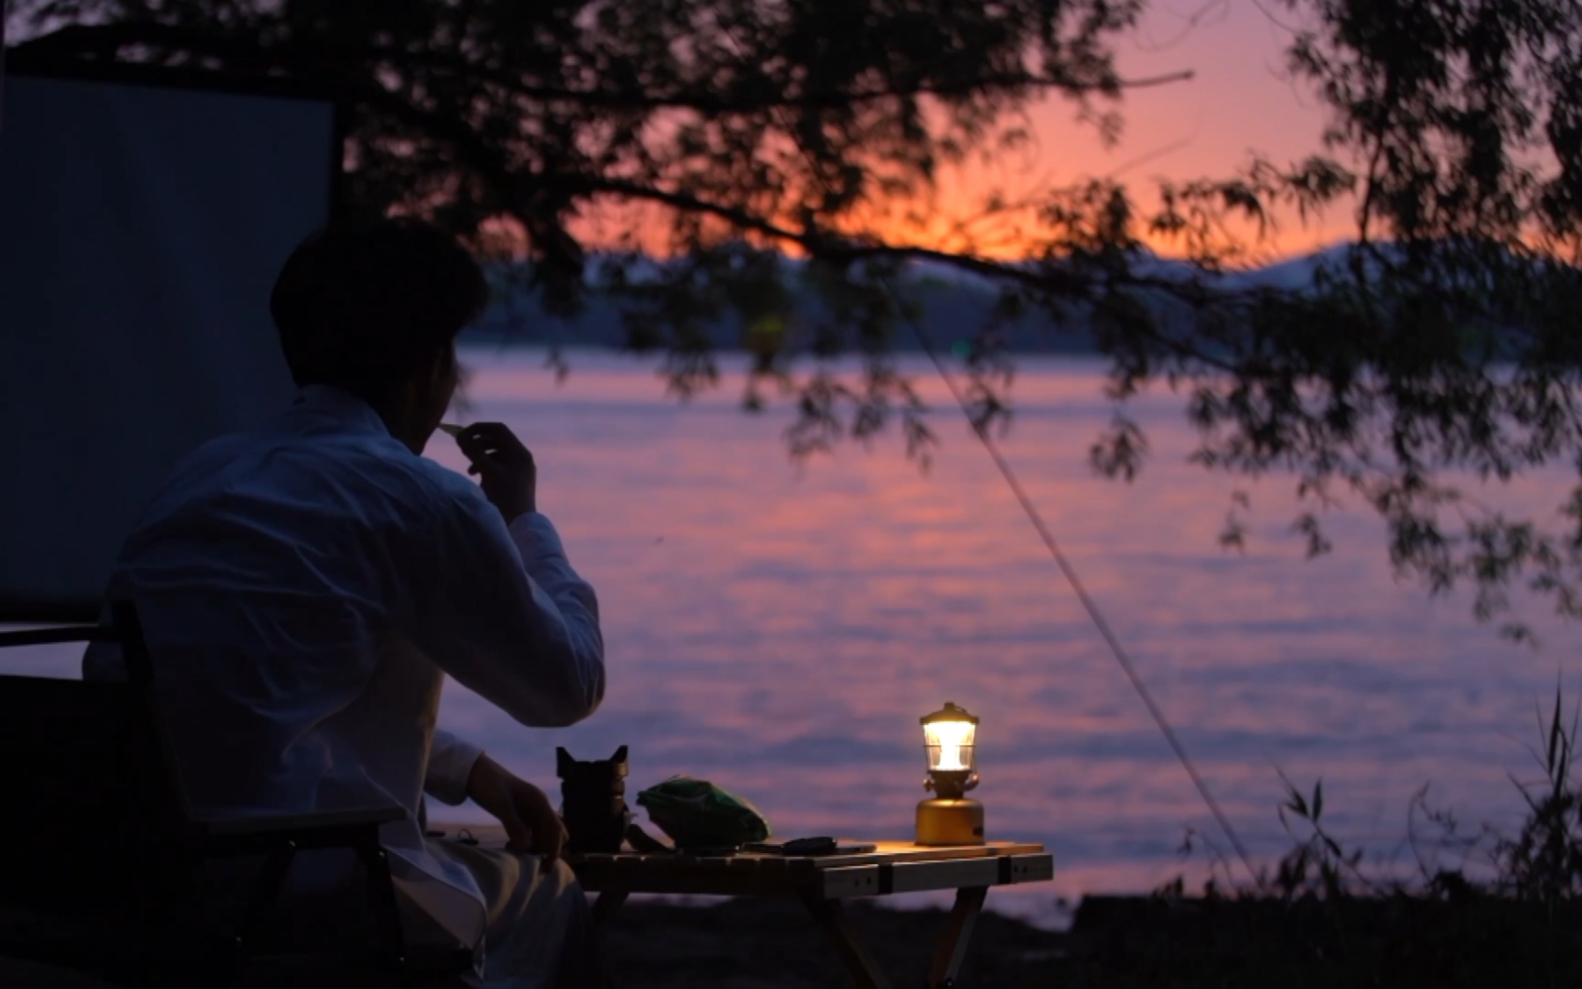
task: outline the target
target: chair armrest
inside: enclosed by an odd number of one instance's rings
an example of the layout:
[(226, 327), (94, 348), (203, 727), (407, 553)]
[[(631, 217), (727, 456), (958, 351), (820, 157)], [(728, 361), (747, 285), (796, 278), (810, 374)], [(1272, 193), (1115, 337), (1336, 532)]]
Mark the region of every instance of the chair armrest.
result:
[(404, 808), (397, 806), (297, 814), (278, 814), (217, 818), (193, 821), (191, 826), (199, 839), (212, 844), (267, 844), (284, 840), (315, 846), (349, 845), (358, 837), (376, 834), (379, 825), (405, 819), (408, 815)]
[(120, 642), (114, 630), (91, 625), (72, 625), (72, 626), (0, 632), (0, 648), (5, 648), (80, 642)]

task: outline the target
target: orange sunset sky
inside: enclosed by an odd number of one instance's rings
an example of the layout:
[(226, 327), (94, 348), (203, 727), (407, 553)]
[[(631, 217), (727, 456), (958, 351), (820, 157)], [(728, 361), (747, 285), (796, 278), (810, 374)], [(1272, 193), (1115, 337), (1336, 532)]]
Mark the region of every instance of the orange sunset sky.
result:
[[(1066, 185), (1092, 176), (1111, 175), (1129, 184), (1145, 208), (1155, 201), (1149, 193), (1159, 178), (1181, 180), (1229, 176), (1256, 151), (1283, 166), (1320, 151), (1327, 111), (1307, 84), (1290, 79), (1284, 59), (1300, 16), (1275, 0), (1154, 0), (1140, 23), (1117, 47), (1118, 64), (1124, 78), (1148, 78), (1191, 69), (1195, 78), (1157, 87), (1128, 90), (1120, 106), (1126, 125), (1118, 145), (1104, 148), (1091, 126), (1075, 122), (1071, 104), (1052, 99), (1033, 112), (1039, 145), (1035, 165), (1008, 159), (996, 165), (1008, 186), (1043, 178), (1052, 185)], [(1283, 217), (1268, 251), (1278, 256), (1305, 253), (1349, 236), (1352, 217), (1342, 206), (1304, 226), (1297, 216)]]
[[(889, 240), (960, 250), (945, 237), (952, 220), (978, 213), (987, 194), (996, 187), (1014, 198), (1104, 175), (1126, 182), (1144, 211), (1154, 206), (1156, 181), (1230, 176), (1257, 151), (1283, 166), (1320, 151), (1326, 111), (1307, 85), (1289, 79), (1284, 56), (1300, 17), (1278, 0), (1153, 0), (1141, 21), (1116, 47), (1122, 77), (1148, 78), (1189, 70), (1196, 74), (1189, 80), (1127, 91), (1120, 107), (1125, 127), (1118, 144), (1105, 148), (1092, 124), (1078, 122), (1075, 104), (1055, 97), (1040, 104), (1030, 114), (1036, 147), (998, 155), (992, 162), (941, 172), (937, 199), (927, 210), (929, 227), (901, 229), (884, 221), (871, 225)], [(1344, 204), (1304, 225), (1297, 216), (1279, 217), (1279, 228), (1268, 241), (1250, 246), (1245, 262), (1261, 262), (1311, 251), (1351, 235), (1351, 211)], [(633, 214), (586, 216), (581, 229), (591, 243), (614, 241), (617, 231), (631, 228)], [(1018, 254), (1014, 239), (991, 245), (985, 239), (973, 252), (1002, 258)], [(639, 233), (643, 246), (665, 252), (653, 239)], [(1178, 253), (1170, 243), (1155, 243), (1162, 253)]]

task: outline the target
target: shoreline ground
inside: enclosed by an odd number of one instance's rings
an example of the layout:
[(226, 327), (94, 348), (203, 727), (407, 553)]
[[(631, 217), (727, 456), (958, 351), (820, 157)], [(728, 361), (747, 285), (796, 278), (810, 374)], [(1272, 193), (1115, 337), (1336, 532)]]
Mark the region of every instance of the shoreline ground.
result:
[[(979, 989), (1041, 987), (1127, 989), (1162, 986), (1180, 989), (1292, 987), (1347, 989), (1360, 986), (1523, 987), (1582, 985), (1582, 911), (1570, 903), (1555, 911), (1492, 897), (1463, 902), (1384, 898), (1321, 902), (1167, 900), (1145, 897), (1091, 897), (1080, 906), (1071, 931), (1046, 931), (990, 910), (980, 917), (957, 985)], [(700, 986), (728, 989), (807, 989), (850, 985), (833, 949), (798, 903), (787, 900), (728, 900), (706, 907), (634, 902), (621, 912), (606, 934), (606, 947), (623, 989)], [(935, 934), (946, 921), (944, 910), (891, 910), (872, 901), (850, 901), (848, 915), (894, 986), (923, 986)]]

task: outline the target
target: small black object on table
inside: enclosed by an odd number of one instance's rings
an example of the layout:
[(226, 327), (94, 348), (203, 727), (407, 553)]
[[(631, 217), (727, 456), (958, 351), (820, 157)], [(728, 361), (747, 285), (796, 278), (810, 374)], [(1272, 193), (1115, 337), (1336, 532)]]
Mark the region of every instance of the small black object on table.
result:
[(632, 817), (624, 798), (626, 778), (628, 774), (628, 747), (622, 744), (608, 760), (576, 761), (563, 746), (556, 749), (557, 774), (561, 780), (562, 813), (570, 838), (568, 850), (575, 853), (590, 852), (612, 852), (620, 850)]

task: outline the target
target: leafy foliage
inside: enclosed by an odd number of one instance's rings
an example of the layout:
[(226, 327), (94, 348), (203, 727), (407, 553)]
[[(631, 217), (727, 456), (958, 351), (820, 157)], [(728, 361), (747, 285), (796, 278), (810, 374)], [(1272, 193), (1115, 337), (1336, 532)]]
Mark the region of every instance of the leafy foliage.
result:
[[(1325, 798), (1321, 779), (1306, 794), (1281, 773), (1286, 796), (1278, 807), (1279, 818), (1292, 844), (1272, 870), (1263, 869), (1248, 882), (1233, 873), (1229, 858), (1204, 836), (1189, 830), (1181, 850), (1190, 855), (1202, 847), (1209, 857), (1210, 874), (1204, 888), (1205, 896), (1294, 902), (1306, 900), (1336, 901), (1360, 897), (1401, 897), (1456, 902), (1480, 898), (1502, 898), (1549, 909), (1582, 905), (1582, 784), (1577, 780), (1575, 762), (1579, 717), (1575, 711), (1567, 720), (1562, 692), (1557, 685), (1551, 714), (1539, 720), (1540, 747), (1530, 750), (1544, 777), (1537, 784), (1511, 780), (1526, 809), (1516, 834), (1506, 834), (1487, 825), (1467, 836), (1451, 811), (1429, 805), (1426, 784), (1411, 800), (1408, 840), (1416, 863), (1415, 874), (1392, 873), (1364, 860), (1364, 849), (1348, 846), (1331, 831), (1324, 818)], [(1156, 895), (1172, 899), (1186, 895), (1185, 877), (1179, 876), (1157, 889)], [(1426, 822), (1428, 833), (1419, 832), (1419, 821)]]
[[(1573, 985), (1582, 969), (1576, 925), (1582, 913), (1582, 796), (1574, 771), (1579, 716), (1567, 718), (1563, 695), (1557, 687), (1551, 714), (1539, 717), (1540, 746), (1531, 752), (1544, 777), (1536, 784), (1512, 778), (1526, 811), (1514, 835), (1486, 826), (1468, 835), (1449, 811), (1429, 807), (1426, 786), (1411, 799), (1409, 844), (1416, 863), (1415, 873), (1404, 873), (1386, 861), (1366, 861), (1362, 849), (1347, 846), (1326, 823), (1323, 783), (1305, 793), (1282, 775), (1286, 793), (1278, 812), (1292, 843), (1281, 859), (1248, 882), (1233, 873), (1226, 855), (1191, 831), (1182, 850), (1191, 853), (1201, 843), (1209, 854), (1211, 871), (1201, 897), (1188, 896), (1184, 875), (1158, 888), (1146, 906), (1118, 919), (1131, 937), (1121, 945), (1113, 935), (1103, 938), (1089, 966), (1104, 973), (1094, 984), (1149, 984), (1125, 975), (1168, 975), (1184, 984), (1384, 985), (1479, 986), (1503, 980), (1513, 985)], [(1164, 957), (1134, 966), (1121, 956), (1146, 946)]]
[(1540, 786), (1517, 784), (1528, 810), (1523, 826), (1515, 838), (1501, 839), (1496, 846), (1502, 885), (1515, 896), (1547, 904), (1582, 899), (1582, 794), (1573, 775), (1578, 723), (1574, 714), (1568, 727), (1565, 720), (1561, 692), (1557, 689), (1552, 714), (1544, 734), (1543, 750), (1533, 752), (1545, 775)]
[[(353, 203), (366, 212), (421, 212), (491, 253), (527, 257), (533, 286), (551, 312), (575, 312), (592, 283), (621, 303), (632, 346), (665, 349), (672, 388), (683, 397), (718, 381), (703, 325), (734, 319), (756, 364), (744, 403), (763, 408), (766, 385), (793, 393), (802, 418), (788, 438), (799, 455), (878, 434), (899, 418), (909, 451), (926, 462), (932, 443), (916, 393), (887, 356), (912, 325), (907, 292), (912, 261), (948, 264), (998, 285), (1001, 298), (970, 361), (976, 428), (1005, 422), (1012, 405), (995, 338), (996, 320), (1037, 313), (1055, 329), (1087, 326), (1108, 359), (1117, 420), (1089, 451), (1097, 470), (1130, 481), (1143, 467), (1148, 442), (1124, 403), (1154, 381), (1178, 390), (1201, 437), (1195, 461), (1238, 477), (1291, 476), (1302, 504), (1294, 528), (1312, 556), (1327, 551), (1321, 514), (1354, 499), (1386, 521), (1391, 562), (1436, 594), (1470, 582), (1477, 612), (1519, 638), (1530, 634), (1511, 609), (1516, 587), (1547, 595), (1562, 615), (1582, 615), (1582, 484), (1553, 518), (1511, 517), (1464, 490), (1468, 480), (1495, 487), (1547, 466), (1582, 471), (1579, 233), (1582, 196), (1582, 11), (1567, 0), (1284, 0), (1303, 28), (1289, 51), (1289, 70), (1321, 95), (1331, 114), (1323, 148), (1288, 165), (1255, 159), (1239, 174), (1164, 184), (1155, 210), (1111, 179), (986, 198), (980, 215), (927, 235), (932, 197), (951, 167), (1025, 146), (1027, 107), (1052, 93), (1068, 100), (1104, 141), (1119, 131), (1118, 99), (1129, 84), (1113, 68), (1112, 44), (1138, 17), (1142, 0), (840, 0), (549, 0), (23, 0), (12, 4), (13, 59), (130, 59), (334, 81), (355, 108), (348, 148)], [(1239, 278), (1236, 268), (1278, 224), (1328, 209), (1355, 209), (1356, 241), (1323, 257), (1311, 286), (1286, 287)], [(866, 358), (864, 380), (850, 384), (821, 369), (798, 378), (789, 359), (855, 350)], [(619, 251), (594, 264), (579, 231), (598, 228)], [(819, 311), (809, 313), (786, 287), (799, 279), (818, 293)], [(1144, 246), (1163, 241), (1187, 259), (1165, 264)], [(996, 260), (992, 246), (1017, 243), (1020, 260)], [(1243, 538), (1234, 510), (1227, 545)]]

